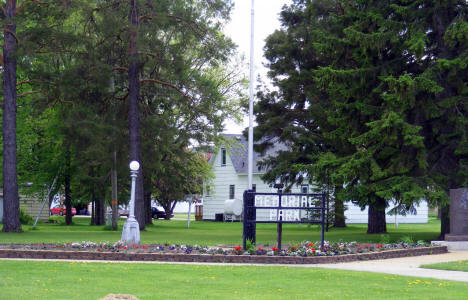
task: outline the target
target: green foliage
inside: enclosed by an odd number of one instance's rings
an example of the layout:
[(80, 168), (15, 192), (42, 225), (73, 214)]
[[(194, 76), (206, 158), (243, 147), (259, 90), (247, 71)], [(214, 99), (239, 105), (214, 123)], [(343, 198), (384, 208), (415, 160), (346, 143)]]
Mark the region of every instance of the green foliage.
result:
[(20, 223), (23, 225), (32, 225), (33, 223), (33, 218), (27, 213), (23, 207), (20, 207)]
[[(314, 182), (319, 188), (332, 187), (332, 193), (340, 200), (351, 200), (363, 207), (367, 205), (383, 210), (390, 199), (394, 199), (399, 207), (409, 209), (422, 198), (445, 206), (448, 198), (448, 189), (466, 185), (468, 178), (468, 151), (466, 139), (468, 113), (466, 31), (466, 16), (468, 9), (464, 1), (425, 1), (423, 5), (418, 1), (296, 1), (283, 9), (281, 16), (282, 28), (268, 37), (265, 55), (269, 62), (269, 75), (278, 89), (273, 91), (266, 89), (258, 94), (260, 100), (256, 106), (257, 126), (255, 136), (263, 143), (258, 149), (263, 150), (278, 142), (284, 142), (290, 148), (263, 162), (270, 168), (264, 178), (273, 183), (277, 178), (286, 183)], [(372, 218), (369, 228), (372, 233), (374, 219), (385, 225), (385, 220)]]
[(413, 237), (409, 236), (406, 236), (402, 237), (400, 241), (403, 243), (410, 244), (408, 245), (414, 244), (414, 240)]
[[(18, 90), (22, 95), (18, 100), (18, 170), (20, 183), (33, 182), (31, 193), (44, 192), (57, 177), (57, 182), (52, 193), (62, 192), (66, 181), (70, 178), (72, 206), (88, 204), (91, 200), (103, 205), (110, 200), (109, 171), (114, 167), (113, 152), (116, 153), (119, 204), (128, 202), (129, 187), (128, 170), (128, 115), (127, 101), (129, 81), (126, 70), (130, 62), (128, 54), (129, 30), (128, 18), (129, 4), (124, 2), (113, 5), (89, 1), (71, 1), (56, 3), (49, 5), (33, 4), (24, 6), (18, 20)], [(178, 179), (177, 174), (184, 174), (185, 181), (177, 186), (177, 197), (170, 195), (171, 201), (180, 200), (180, 191), (195, 193), (200, 190), (198, 180), (209, 178), (209, 170), (195, 158), (183, 152), (195, 144), (201, 153), (218, 140), (218, 133), (223, 130), (223, 122), (228, 118), (240, 118), (240, 105), (245, 101), (246, 81), (242, 73), (242, 62), (236, 61), (235, 44), (221, 32), (222, 26), (229, 18), (233, 3), (228, 0), (216, 0), (209, 3), (178, 0), (174, 1), (161, 1), (156, 5), (144, 5), (138, 1), (141, 18), (138, 43), (141, 84), (140, 96), (143, 155), (142, 161), (145, 190), (157, 196), (161, 191), (152, 184), (153, 178)], [(198, 172), (202, 176), (188, 176)]]

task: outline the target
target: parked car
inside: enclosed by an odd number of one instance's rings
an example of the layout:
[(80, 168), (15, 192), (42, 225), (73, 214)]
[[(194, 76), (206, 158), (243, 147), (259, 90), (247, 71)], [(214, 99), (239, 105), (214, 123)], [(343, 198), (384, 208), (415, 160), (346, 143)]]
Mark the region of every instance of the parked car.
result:
[(120, 205), (119, 208), (119, 216), (124, 216), (128, 217), (129, 215), (129, 210), (127, 206)]
[[(55, 207), (50, 208), (50, 211), (51, 215), (58, 215), (63, 216), (61, 215), (66, 215), (66, 208), (65, 206), (57, 205), (53, 206)], [(76, 208), (73, 208), (72, 206), (71, 212), (72, 210), (72, 215), (76, 215)]]
[[(166, 217), (166, 212), (162, 210), (157, 209), (156, 207), (152, 207), (152, 218), (154, 219), (158, 219), (160, 218), (165, 219)], [(174, 216), (172, 215), (169, 217), (171, 218)]]

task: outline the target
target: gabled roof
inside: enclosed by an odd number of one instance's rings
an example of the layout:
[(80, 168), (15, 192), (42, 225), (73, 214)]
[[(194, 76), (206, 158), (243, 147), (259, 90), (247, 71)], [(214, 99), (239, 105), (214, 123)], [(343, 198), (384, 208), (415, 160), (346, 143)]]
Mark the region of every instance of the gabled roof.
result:
[[(222, 134), (227, 138), (235, 140), (229, 152), (231, 160), (235, 169), (236, 173), (247, 173), (248, 169), (248, 156), (247, 152), (248, 146), (248, 142), (243, 135), (239, 134)], [(259, 166), (259, 162), (266, 158), (270, 156), (275, 156), (279, 151), (283, 150), (287, 150), (287, 147), (283, 144), (277, 143), (272, 147), (271, 147), (265, 151), (264, 156), (254, 150), (253, 157), (253, 173), (263, 173), (266, 171)]]

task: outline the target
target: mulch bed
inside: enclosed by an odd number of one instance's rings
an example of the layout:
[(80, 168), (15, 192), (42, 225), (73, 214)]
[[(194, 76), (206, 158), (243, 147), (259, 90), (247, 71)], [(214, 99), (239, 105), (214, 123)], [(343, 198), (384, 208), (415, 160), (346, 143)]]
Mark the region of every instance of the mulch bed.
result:
[(131, 261), (149, 261), (172, 262), (216, 263), (235, 263), (258, 264), (309, 264), (332, 263), (373, 260), (378, 259), (384, 259), (413, 256), (448, 253), (447, 246), (436, 246), (434, 247), (425, 247), (402, 249), (388, 250), (384, 250), (376, 252), (327, 256), (308, 256), (304, 257), (298, 256), (241, 255), (196, 254), (156, 253), (109, 252), (83, 251), (49, 250), (9, 249), (0, 249), (0, 258), (42, 259), (90, 260)]

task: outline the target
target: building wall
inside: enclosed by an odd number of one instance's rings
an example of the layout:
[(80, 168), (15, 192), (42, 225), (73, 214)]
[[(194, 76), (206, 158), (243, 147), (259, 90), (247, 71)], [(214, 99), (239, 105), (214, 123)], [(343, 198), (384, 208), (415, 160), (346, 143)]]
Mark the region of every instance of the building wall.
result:
[[(395, 219), (395, 215), (386, 215), (386, 223), (395, 223), (395, 221), (398, 223), (428, 223), (428, 206), (427, 201), (421, 201), (416, 207), (417, 215), (412, 215), (408, 214), (405, 216), (397, 215)], [(345, 212), (346, 224), (356, 224), (360, 223), (367, 224), (368, 220), (368, 206), (363, 210), (358, 206), (350, 202), (345, 204), (347, 208)], [(390, 205), (386, 210), (386, 212), (390, 211), (395, 205)]]
[[(39, 213), (44, 199), (41, 200), (37, 195), (20, 195), (20, 207), (22, 207), (28, 215), (32, 217), (35, 221), (35, 219)], [(48, 221), (49, 217), (49, 212), (48, 201), (45, 205), (41, 215), (40, 214), (39, 220), (44, 221)]]
[[(235, 185), (235, 199), (242, 200), (244, 191), (248, 189), (248, 178), (247, 174), (237, 174), (230, 158), (228, 154), (226, 158), (226, 165), (221, 167), (221, 156), (219, 151), (218, 155), (213, 155), (210, 162), (212, 163), (214, 176), (211, 192), (209, 195), (205, 195), (205, 198), (203, 202), (203, 220), (215, 220), (215, 215), (224, 213), (224, 201), (229, 199), (229, 185)], [(274, 188), (263, 182), (260, 177), (262, 175), (254, 172), (252, 180), (256, 187), (256, 192), (273, 193), (278, 191)], [(257, 210), (257, 220), (265, 220), (269, 219), (269, 210)], [(294, 193), (300, 193), (300, 187), (294, 187), (292, 191)]]
[[(20, 207), (22, 207), (26, 213), (30, 216), (35, 220), (36, 216), (39, 214), (42, 204), (40, 198), (34, 195), (26, 195), (20, 194)], [(47, 202), (40, 217), (39, 216), (39, 220), (44, 221), (48, 221), (49, 217), (49, 211), (48, 204)], [(3, 220), (3, 193), (0, 189), (0, 222), (4, 221)]]
[[(247, 174), (237, 174), (228, 154), (225, 166), (221, 166), (221, 157), (220, 152), (216, 155), (213, 155), (211, 162), (213, 166), (214, 178), (211, 193), (205, 196), (203, 204), (203, 220), (215, 220), (215, 215), (224, 213), (224, 201), (229, 199), (229, 185), (235, 185), (235, 199), (242, 200), (244, 191), (248, 186), (248, 178)], [(366, 224), (368, 220), (368, 209), (361, 210), (360, 207), (350, 202), (346, 203), (347, 210), (345, 211), (346, 223), (351, 224), (363, 223)], [(428, 206), (426, 201), (422, 201), (417, 207), (417, 214), (404, 216), (400, 215), (396, 216), (396, 223), (428, 223)], [(276, 190), (263, 182), (260, 178), (261, 174), (253, 173), (253, 184), (255, 184), (257, 192), (276, 192)], [(269, 220), (269, 210), (257, 210), (257, 220)], [(395, 216), (386, 215), (386, 219), (387, 223), (395, 223)], [(295, 186), (291, 192), (296, 193), (300, 193), (300, 186)], [(386, 211), (388, 212), (393, 206), (392, 204)]]

